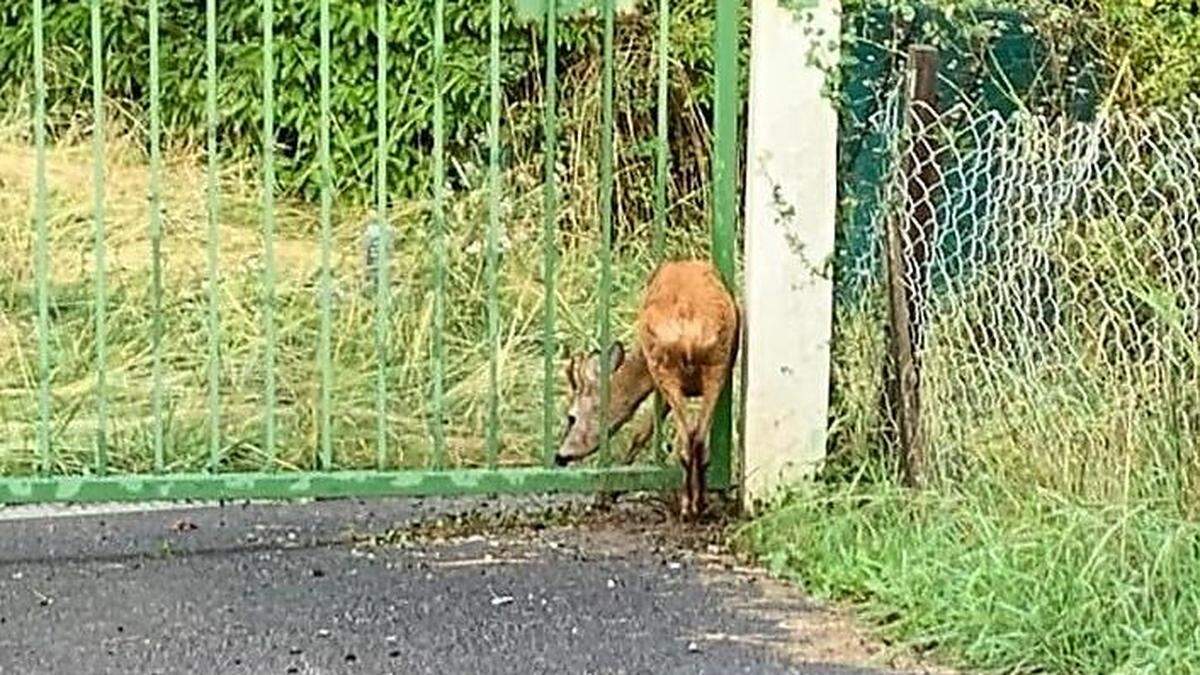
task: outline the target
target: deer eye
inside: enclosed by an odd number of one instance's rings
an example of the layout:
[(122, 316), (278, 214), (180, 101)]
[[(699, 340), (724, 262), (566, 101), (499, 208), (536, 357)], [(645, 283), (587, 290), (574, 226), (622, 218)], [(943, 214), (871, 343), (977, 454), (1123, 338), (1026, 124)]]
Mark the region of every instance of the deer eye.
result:
[(576, 416), (570, 413), (567, 417), (567, 421), (568, 427), (574, 426), (576, 422)]

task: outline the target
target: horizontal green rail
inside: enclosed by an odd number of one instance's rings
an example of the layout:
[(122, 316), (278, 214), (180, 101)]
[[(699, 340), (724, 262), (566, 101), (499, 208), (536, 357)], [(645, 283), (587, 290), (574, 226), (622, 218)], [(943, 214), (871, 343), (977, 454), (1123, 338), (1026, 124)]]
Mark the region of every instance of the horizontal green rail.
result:
[[(678, 467), (625, 466), (620, 467), (561, 470), (540, 467), (520, 468), (381, 472), (372, 470), (327, 472), (199, 474), (158, 474), (39, 478), (0, 478), (0, 503), (95, 502), (121, 501), (265, 499), (457, 495), (609, 491), (616, 492), (664, 490), (676, 487), (681, 479)], [(717, 484), (712, 488), (721, 489), (729, 485)]]

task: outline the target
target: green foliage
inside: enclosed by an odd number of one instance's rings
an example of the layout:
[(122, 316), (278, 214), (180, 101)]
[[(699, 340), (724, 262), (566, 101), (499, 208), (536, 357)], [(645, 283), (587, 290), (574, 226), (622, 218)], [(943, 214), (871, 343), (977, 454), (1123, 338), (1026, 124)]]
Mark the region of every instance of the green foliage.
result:
[[(1200, 9), (1193, 0), (846, 0), (842, 6), (848, 18), (842, 42), (843, 62), (854, 66), (865, 52), (875, 52), (885, 60), (898, 55), (912, 42), (926, 42), (941, 49), (944, 74), (961, 86), (964, 80), (953, 71), (967, 70), (986, 87), (1000, 87), (1016, 107), (1023, 106), (1044, 113), (1077, 110), (1079, 90), (1094, 87), (1097, 82), (1108, 88), (1108, 101), (1125, 107), (1180, 104), (1200, 89), (1200, 64), (1193, 57), (1200, 47)], [(1006, 72), (1012, 61), (1029, 60), (1032, 70), (1014, 82)], [(884, 32), (870, 30), (870, 16), (883, 17), (891, 29)]]
[(1137, 672), (1196, 673), (1200, 652), (1200, 525), (1168, 517), (1151, 501), (1117, 507), (1073, 502), (1042, 492), (1007, 492), (983, 481), (949, 493), (907, 494), (886, 486), (842, 489), (799, 497), (740, 531), (738, 544), (781, 576), (797, 580), (819, 595), (851, 601), (884, 635), (920, 651), (933, 650), (941, 660), (993, 672), (1127, 673)]
[(1200, 61), (1194, 57), (1200, 52), (1200, 8), (1194, 0), (1091, 0), (1084, 4), (1101, 19), (1091, 38), (1117, 67), (1120, 75), (1114, 82), (1114, 100), (1121, 103), (1174, 104), (1194, 96), (1200, 89)]
[[(846, 0), (841, 68), (830, 71), (832, 85), (841, 92), (847, 121), (861, 118), (864, 99), (896, 87), (896, 57), (914, 40), (930, 41), (942, 48), (949, 95), (961, 101), (1053, 111), (1089, 107), (1102, 84), (1116, 104), (1175, 104), (1200, 88), (1200, 23), (1192, 0), (1000, 0)], [(421, 196), (428, 191), (432, 142), (432, 16), (424, 0), (389, 1), (389, 173), (398, 196)], [(375, 138), (375, 3), (370, 0), (332, 1), (332, 151), (336, 189), (364, 194), (370, 189)], [(313, 195), (317, 187), (318, 3), (314, 0), (275, 0), (278, 173), (283, 190)], [(481, 165), (486, 156), (488, 1), (475, 0), (446, 4), (446, 135), (452, 182), (470, 181), (464, 168)], [(219, 137), (225, 157), (252, 159), (259, 155), (262, 101), (260, 0), (227, 0), (218, 13)], [(694, 137), (710, 108), (712, 2), (683, 0), (672, 5), (672, 123), (686, 119), (670, 138), (677, 171), (688, 175), (676, 198), (704, 185), (705, 144)], [(161, 0), (163, 120), (170, 140), (199, 139), (205, 124), (204, 3), (193, 0)], [(522, 20), (541, 13), (539, 0), (503, 0), (500, 72), (506, 109), (503, 122), (507, 163), (536, 151), (540, 139), (541, 37), (537, 24)], [(90, 96), (87, 2), (47, 0), (45, 15), (51, 119), (62, 123), (88, 109)], [(624, 51), (629, 67), (618, 76), (618, 119), (632, 120), (635, 128), (626, 130), (625, 159), (649, 163), (653, 123), (653, 20), (647, 2), (629, 3), (618, 27), (618, 59)], [(123, 0), (103, 3), (106, 95), (131, 105), (132, 119), (143, 120), (149, 78), (146, 4)], [(0, 6), (0, 80), (10, 101), (29, 95), (33, 27), (29, 2)], [(560, 73), (590, 73), (580, 84), (595, 85), (600, 24), (581, 1), (562, 1), (565, 18), (560, 24)], [(855, 131), (851, 123), (844, 130), (854, 157)], [(591, 95), (585, 86), (563, 97)], [(804, 13), (808, 3), (795, 0), (796, 12)]]
[[(376, 140), (376, 3), (372, 0), (338, 0), (331, 3), (331, 149), (336, 190), (362, 194), (370, 190)], [(433, 16), (426, 0), (388, 1), (389, 49), (388, 123), (391, 146), (388, 158), (392, 189), (403, 197), (428, 193), (435, 84), (432, 80)], [(312, 196), (318, 188), (319, 3), (315, 0), (275, 0), (277, 172), (283, 190)], [(446, 149), (451, 183), (470, 179), (468, 167), (487, 163), (489, 1), (446, 2), (444, 80)], [(261, 144), (262, 68), (261, 0), (221, 1), (217, 20), (219, 140), (225, 157), (256, 159)], [(204, 3), (193, 0), (160, 0), (162, 122), (170, 140), (202, 139), (205, 127), (206, 68)], [(518, 21), (510, 0), (503, 1), (500, 76), (505, 108), (502, 124), (507, 161), (536, 150), (540, 143), (541, 110), (539, 105), (544, 65), (539, 27)], [(45, 26), (50, 118), (63, 126), (90, 106), (89, 3), (64, 0), (47, 0)], [(147, 20), (145, 2), (103, 2), (104, 66), (106, 96), (131, 106), (134, 119), (145, 120), (149, 86)], [(671, 41), (674, 82), (696, 85), (693, 90), (673, 92), (672, 103), (708, 110), (712, 34), (697, 29), (711, 25), (711, 8), (700, 0), (689, 0), (676, 6)], [(9, 82), (8, 97), (27, 96), (31, 85), (32, 23), (30, 4), (6, 3), (0, 10), (0, 82)], [(598, 71), (600, 24), (593, 18), (577, 18), (560, 22), (559, 73), (565, 80), (574, 71)], [(619, 75), (618, 106), (645, 122), (633, 131), (641, 141), (653, 137), (654, 68), (636, 67)], [(652, 57), (654, 17), (624, 17), (618, 31), (618, 57), (633, 63)], [(571, 107), (567, 97), (594, 95), (582, 86), (573, 92), (563, 80), (563, 108)], [(683, 154), (694, 150), (685, 134), (672, 139)]]

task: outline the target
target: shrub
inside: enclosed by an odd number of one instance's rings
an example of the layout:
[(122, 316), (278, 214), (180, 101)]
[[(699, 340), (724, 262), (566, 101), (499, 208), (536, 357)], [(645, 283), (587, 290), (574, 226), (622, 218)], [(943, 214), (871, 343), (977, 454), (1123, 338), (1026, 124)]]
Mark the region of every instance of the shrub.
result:
[[(331, 3), (331, 151), (336, 189), (361, 195), (370, 191), (376, 142), (376, 3), (372, 0), (338, 0)], [(388, 119), (391, 146), (388, 156), (392, 190), (406, 198), (428, 193), (431, 170), (433, 99), (433, 17), (427, 0), (400, 0), (388, 3), (389, 52)], [(277, 173), (282, 190), (313, 196), (319, 187), (319, 5), (317, 0), (274, 0)], [(446, 3), (443, 85), (449, 181), (469, 180), (471, 167), (486, 164), (487, 144), (490, 3), (486, 0)], [(261, 147), (262, 39), (261, 0), (222, 0), (217, 19), (219, 142), (225, 157), (254, 158)], [(168, 139), (200, 141), (206, 128), (205, 4), (196, 0), (162, 0), (160, 11), (160, 75), (162, 121)], [(711, 62), (711, 2), (684, 0), (673, 9), (672, 40), (672, 144), (680, 167), (699, 178), (706, 146), (693, 142), (709, 109)], [(520, 22), (508, 0), (502, 3), (500, 76), (505, 110), (502, 122), (506, 162), (511, 163), (540, 150), (543, 38), (538, 26)], [(655, 85), (653, 16), (623, 16), (617, 31), (617, 118), (626, 137), (618, 149), (630, 162), (643, 158), (648, 172), (653, 163), (646, 142), (653, 138)], [(45, 12), (48, 100), (51, 121), (62, 124), (91, 105), (89, 3), (47, 0)], [(144, 3), (104, 2), (103, 13), (105, 96), (131, 106), (134, 119), (144, 119), (148, 103), (149, 73), (148, 18)], [(559, 69), (563, 112), (581, 107), (571, 99), (598, 98), (601, 24), (593, 15), (562, 19), (559, 32)], [(31, 80), (33, 24), (29, 2), (0, 7), (0, 80), (26, 88), (6, 96), (27, 95)], [(573, 146), (572, 123), (596, 130), (595, 116), (589, 119), (564, 119), (563, 154), (591, 149)]]

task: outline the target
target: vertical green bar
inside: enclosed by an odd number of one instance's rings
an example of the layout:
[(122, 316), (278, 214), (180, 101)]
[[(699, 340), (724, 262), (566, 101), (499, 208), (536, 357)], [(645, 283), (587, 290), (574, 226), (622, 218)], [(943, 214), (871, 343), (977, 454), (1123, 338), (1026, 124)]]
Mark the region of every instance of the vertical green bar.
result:
[(217, 106), (216, 21), (216, 0), (206, 0), (206, 143), (207, 169), (206, 173), (207, 221), (208, 332), (209, 336), (208, 377), (209, 470), (216, 472), (220, 463), (221, 434), (220, 423), (219, 371), (220, 366), (219, 279), (219, 246), (217, 184)]
[(269, 469), (274, 469), (277, 449), (276, 444), (277, 425), (276, 414), (277, 397), (276, 382), (277, 329), (275, 320), (276, 298), (276, 264), (274, 250), (275, 226), (275, 206), (274, 201), (275, 179), (274, 151), (276, 142), (274, 123), (274, 85), (275, 73), (273, 41), (274, 0), (263, 0), (262, 13), (263, 48), (262, 74), (263, 94), (262, 104), (263, 122), (262, 134), (263, 210), (263, 237), (264, 255), (263, 286), (263, 316), (265, 339), (264, 368), (264, 447)]
[(95, 325), (95, 355), (97, 406), (97, 422), (95, 460), (95, 470), (100, 475), (107, 473), (107, 432), (108, 426), (106, 372), (107, 354), (107, 290), (105, 204), (105, 116), (103, 106), (103, 64), (100, 0), (91, 0), (90, 9), (92, 83), (93, 91), (93, 184)]
[(434, 304), (432, 347), (433, 468), (440, 469), (443, 465), (445, 449), (444, 414), (444, 381), (445, 361), (444, 336), (446, 244), (445, 238), (444, 189), (445, 176), (444, 159), (444, 102), (442, 77), (444, 61), (444, 0), (434, 0), (434, 59), (432, 75), (435, 89), (433, 130), (434, 134), (433, 187), (434, 208), (433, 217), (433, 244), (435, 257), (433, 278)]
[(320, 0), (320, 112), (319, 131), (320, 177), (321, 278), (319, 364), (321, 383), (321, 392), (319, 406), (320, 448), (320, 466), (326, 470), (332, 469), (333, 460), (332, 452), (331, 405), (333, 380), (331, 357), (331, 307), (332, 301), (331, 256), (331, 169), (329, 132), (330, 116), (330, 13), (329, 0)]
[(610, 456), (611, 432), (608, 411), (611, 394), (611, 363), (608, 357), (612, 343), (610, 310), (612, 279), (611, 272), (613, 177), (613, 136), (614, 132), (613, 105), (614, 56), (613, 51), (615, 14), (614, 0), (604, 0), (602, 95), (602, 131), (600, 153), (600, 205), (602, 235), (600, 293), (598, 313), (601, 352), (600, 409), (601, 442), (600, 451), (601, 462), (607, 464)]
[(659, 0), (658, 12), (657, 59), (657, 128), (654, 203), (653, 254), (656, 262), (661, 261), (665, 254), (667, 185), (669, 166), (668, 105), (669, 47), (670, 12), (669, 0)]
[(152, 267), (152, 323), (151, 332), (152, 354), (152, 382), (151, 401), (153, 420), (153, 438), (154, 470), (161, 473), (165, 468), (164, 444), (162, 339), (164, 331), (162, 301), (162, 270), (161, 249), (162, 241), (160, 173), (161, 169), (161, 152), (159, 52), (159, 21), (158, 0), (150, 0), (149, 9), (150, 106), (150, 228)]
[(48, 228), (46, 210), (47, 187), (46, 182), (45, 138), (45, 100), (46, 92), (44, 72), (44, 21), (42, 0), (33, 0), (34, 39), (35, 107), (34, 133), (36, 149), (35, 190), (34, 216), (35, 222), (35, 275), (37, 312), (38, 370), (38, 413), (37, 440), (40, 471), (44, 474), (50, 474), (52, 461), (50, 449), (50, 377), (48, 283)]
[(487, 322), (489, 359), (489, 384), (486, 444), (488, 467), (496, 467), (499, 451), (499, 374), (498, 369), (499, 347), (499, 308), (497, 279), (501, 184), (500, 179), (500, 142), (499, 133), (501, 98), (500, 83), (500, 0), (491, 0), (490, 25), (490, 55), (489, 59), (490, 81), (489, 158), (489, 220), (486, 241)]
[[(711, 235), (712, 257), (725, 283), (732, 291), (735, 287), (734, 254), (736, 244), (737, 200), (736, 182), (738, 130), (737, 123), (739, 86), (738, 57), (739, 0), (717, 0), (715, 36), (715, 81), (713, 188), (713, 218)], [(732, 392), (730, 383), (723, 391), (718, 403), (710, 436), (712, 452), (709, 470), (710, 479), (716, 483), (728, 482), (731, 473), (732, 427)]]
[[(666, 246), (667, 198), (667, 180), (669, 173), (668, 99), (670, 10), (669, 0), (659, 0), (658, 11), (657, 60), (658, 71), (657, 94), (657, 137), (654, 197), (653, 255), (656, 264), (664, 261)], [(654, 398), (654, 422), (653, 447), (656, 451), (661, 447), (663, 436), (662, 412), (665, 406), (662, 395), (656, 391)]]
[(387, 196), (388, 192), (387, 169), (388, 136), (387, 127), (387, 50), (388, 32), (386, 0), (377, 0), (377, 31), (376, 114), (378, 143), (376, 151), (376, 227), (377, 238), (373, 245), (378, 247), (376, 259), (376, 348), (377, 370), (377, 422), (376, 465), (381, 471), (387, 467), (387, 329), (390, 312), (389, 307), (390, 284), (389, 280), (390, 230), (387, 214)]
[(555, 410), (554, 406), (555, 374), (557, 286), (556, 280), (557, 252), (557, 195), (556, 176), (557, 146), (557, 13), (556, 0), (546, 0), (546, 23), (545, 52), (546, 64), (544, 114), (544, 179), (543, 232), (542, 239), (543, 255), (544, 312), (543, 317), (543, 455), (546, 466), (552, 465), (555, 451)]

